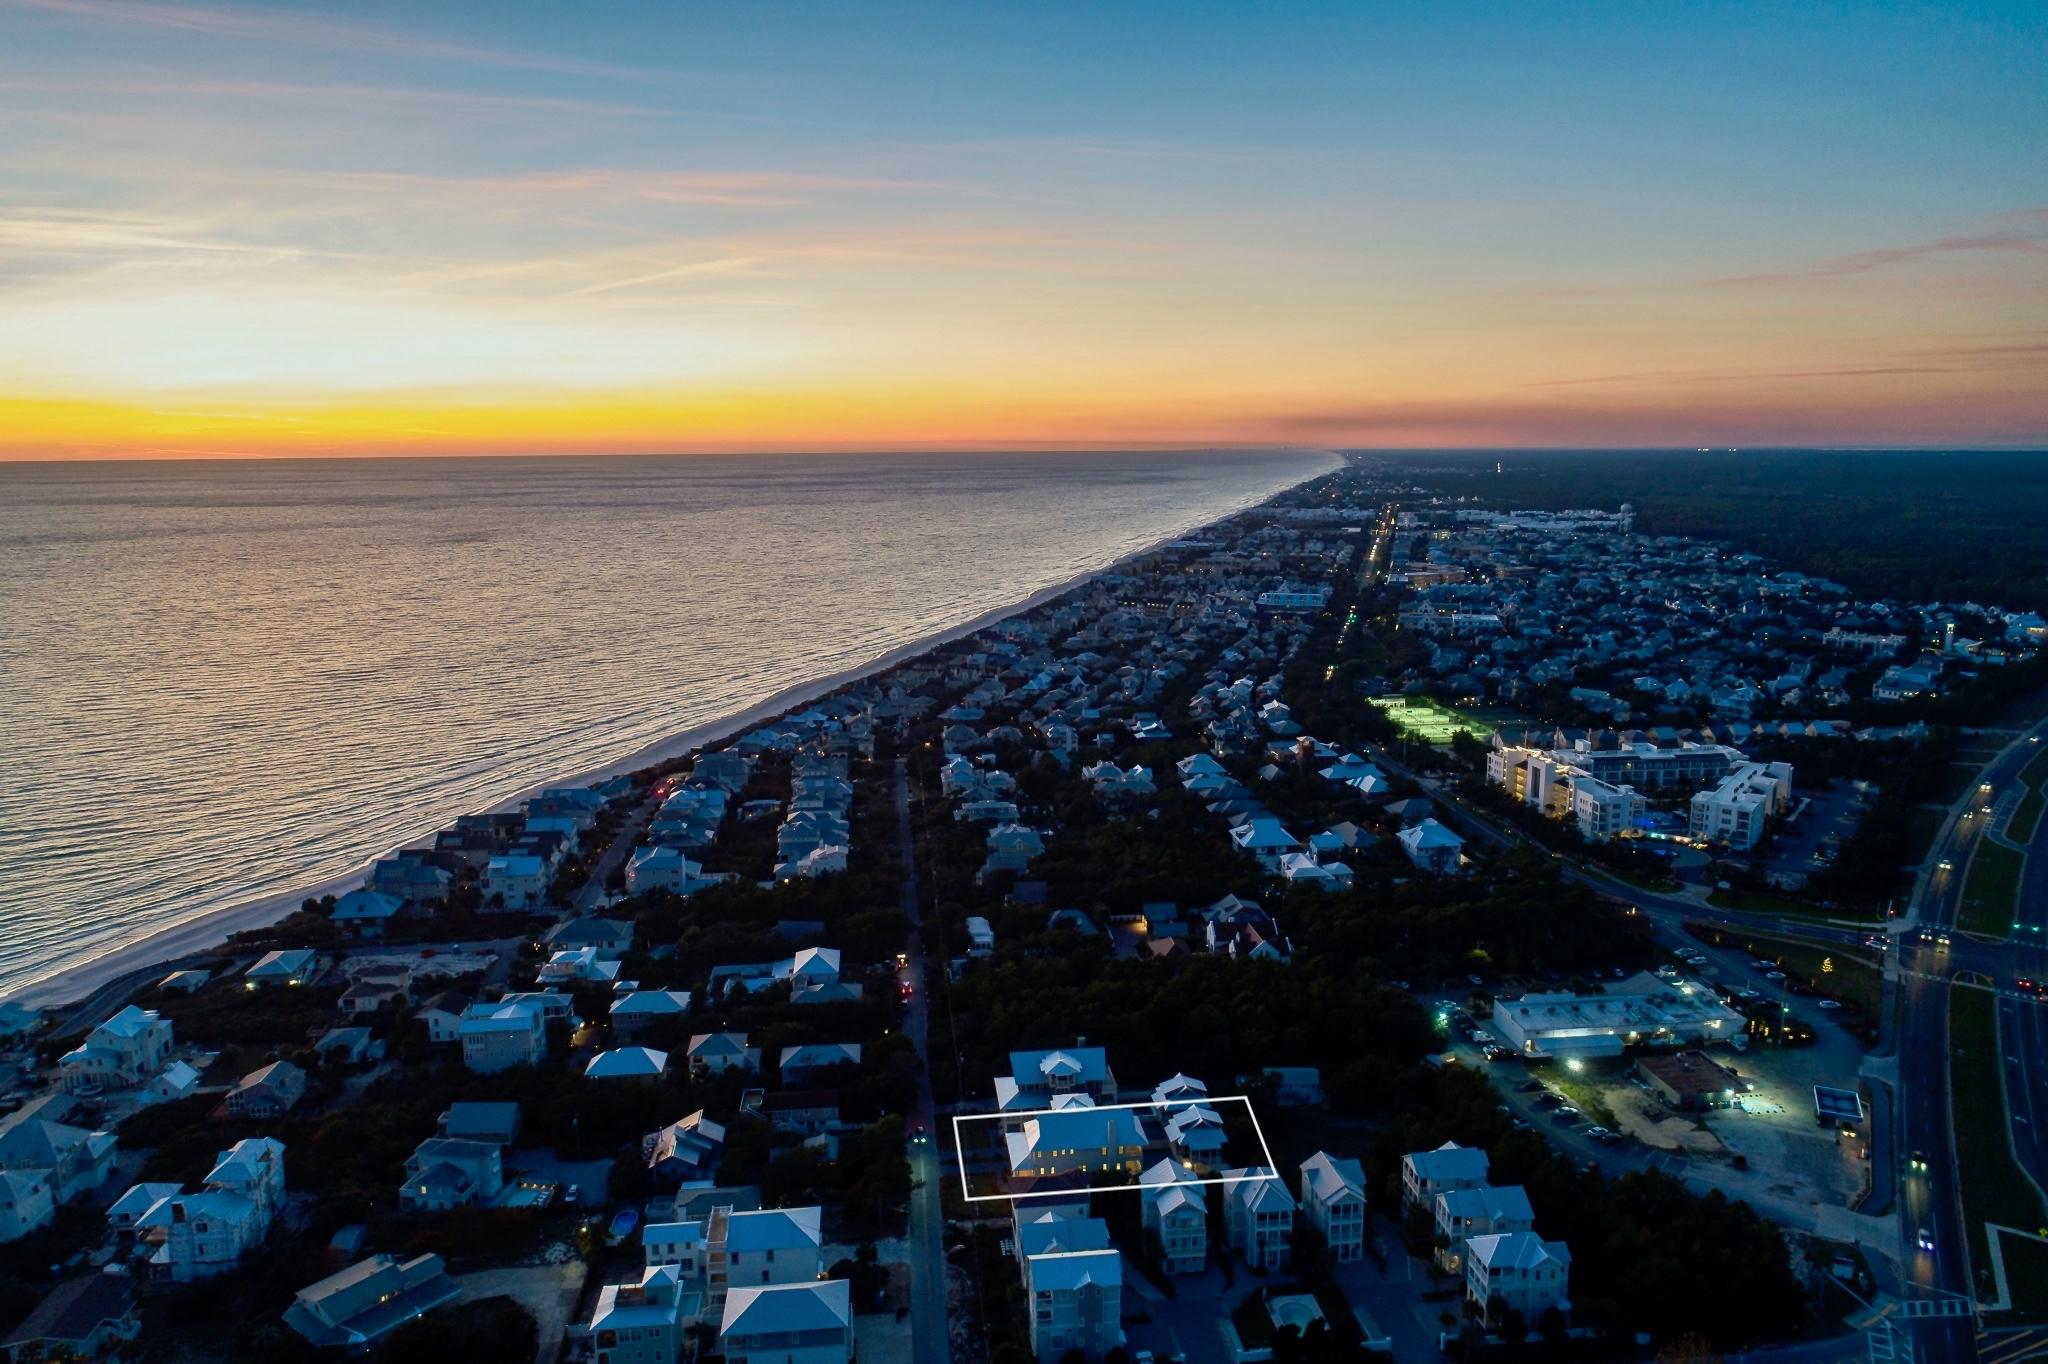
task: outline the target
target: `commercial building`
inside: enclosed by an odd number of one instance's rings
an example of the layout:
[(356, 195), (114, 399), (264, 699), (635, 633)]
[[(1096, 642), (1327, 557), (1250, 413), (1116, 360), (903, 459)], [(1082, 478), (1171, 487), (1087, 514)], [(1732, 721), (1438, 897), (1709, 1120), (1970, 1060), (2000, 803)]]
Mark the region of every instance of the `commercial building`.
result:
[(1745, 1020), (1704, 985), (1682, 979), (1668, 981), (1642, 971), (1600, 993), (1546, 992), (1495, 1001), (1491, 1023), (1504, 1044), (1530, 1057), (1614, 1056), (1630, 1046), (1686, 1047), (1729, 1041), (1745, 1033)]

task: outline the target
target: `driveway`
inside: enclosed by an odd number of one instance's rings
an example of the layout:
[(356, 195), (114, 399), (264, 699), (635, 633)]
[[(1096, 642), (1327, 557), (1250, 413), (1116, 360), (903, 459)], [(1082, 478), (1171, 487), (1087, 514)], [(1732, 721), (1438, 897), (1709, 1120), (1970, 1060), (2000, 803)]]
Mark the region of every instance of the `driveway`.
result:
[(588, 1268), (578, 1260), (564, 1264), (484, 1270), (450, 1276), (463, 1292), (459, 1302), (469, 1303), (500, 1296), (513, 1298), (534, 1318), (539, 1327), (535, 1364), (549, 1364), (558, 1356), (569, 1319), (580, 1294)]

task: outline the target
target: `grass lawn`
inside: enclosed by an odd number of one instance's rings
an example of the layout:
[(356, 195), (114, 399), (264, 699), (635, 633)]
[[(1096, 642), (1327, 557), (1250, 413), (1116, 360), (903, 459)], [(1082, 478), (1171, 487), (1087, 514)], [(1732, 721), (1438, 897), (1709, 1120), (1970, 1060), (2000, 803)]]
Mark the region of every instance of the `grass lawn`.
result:
[(2032, 838), (2044, 805), (2043, 793), (2039, 787), (2031, 787), (2015, 807), (2005, 829), (2006, 836), (2019, 843), (2028, 843)]
[(1986, 840), (1980, 843), (1970, 863), (1959, 915), (1959, 927), (2001, 939), (2010, 932), (2025, 855)]
[(1988, 1267), (1988, 1249), (1984, 1223), (1988, 1221), (2031, 1228), (2041, 1226), (2044, 1215), (2039, 1197), (2010, 1152), (2005, 1104), (1989, 1102), (1989, 1096), (2002, 1095), (1994, 996), (1980, 990), (1958, 989), (1951, 993), (1951, 1076), (1956, 1168), (1963, 1173), (1962, 1192), (1974, 1274)]
[[(1817, 948), (1766, 935), (1721, 928), (1718, 941), (1737, 944), (1754, 957), (1776, 960), (1789, 977), (1811, 987), (1817, 995), (1835, 999), (1862, 1012), (1866, 1020), (1875, 1020), (1881, 1011), (1882, 977), (1880, 968), (1863, 958), (1849, 955), (1846, 950)], [(1795, 1004), (1794, 1010), (1812, 1021), (1813, 1009)]]
[(1777, 959), (1789, 976), (1811, 986), (1819, 995), (1836, 999), (1863, 1012), (1866, 1019), (1875, 1020), (1881, 1012), (1882, 978), (1880, 970), (1866, 961), (1852, 957), (1841, 951), (1832, 951), (1770, 939), (1758, 939), (1764, 955)]
[(1917, 866), (1925, 859), (1946, 818), (1946, 809), (1924, 808), (1914, 809), (1909, 821), (1907, 844), (1902, 862)]
[(1977, 785), (1980, 772), (1986, 759), (1959, 759), (1951, 763), (1937, 798), (1942, 804), (1952, 804)]
[(1562, 1062), (1545, 1068), (1541, 1077), (1546, 1083), (1564, 1096), (1571, 1105), (1595, 1123), (1614, 1129), (1620, 1127), (1616, 1116), (1603, 1097), (1605, 1088), (1625, 1082), (1624, 1073), (1630, 1062), (1619, 1058), (1587, 1059), (1581, 1072), (1573, 1072)]
[(2030, 841), (2047, 800), (2044, 800), (2044, 791), (2048, 791), (2048, 752), (2043, 752), (2035, 757), (2022, 772), (2020, 779), (2028, 788), (2009, 819), (2005, 832), (2014, 842), (2023, 843)]
[(1860, 913), (1853, 907), (1838, 906), (1831, 910), (1817, 904), (1768, 893), (1716, 890), (1709, 895), (1708, 902), (1717, 907), (1749, 912), (1826, 919), (1875, 921), (1877, 917), (1874, 913)]
[(2000, 1314), (1989, 1321), (1996, 1326), (2048, 1323), (2048, 1243), (2002, 1233), (2000, 1239), (2007, 1286), (2012, 1306), (2010, 1314)]

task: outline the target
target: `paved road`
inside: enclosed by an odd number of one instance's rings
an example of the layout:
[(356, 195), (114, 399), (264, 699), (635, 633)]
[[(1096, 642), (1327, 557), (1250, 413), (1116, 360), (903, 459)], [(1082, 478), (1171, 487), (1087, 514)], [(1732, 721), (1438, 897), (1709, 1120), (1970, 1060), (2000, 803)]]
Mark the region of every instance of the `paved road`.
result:
[(905, 869), (899, 903), (913, 925), (907, 963), (901, 975), (913, 990), (903, 1025), (925, 1063), (920, 1073), (920, 1088), (912, 1121), (913, 1133), (921, 1132), (924, 1140), (913, 1139), (909, 1148), (913, 1184), (908, 1243), (911, 1273), (914, 1364), (950, 1364), (943, 1233), (942, 1180), (947, 1177), (937, 1138), (936, 1115), (930, 1076), (929, 995), (910, 814), (907, 763), (899, 756), (894, 772), (894, 799), (899, 835), (899, 854)]
[(585, 883), (571, 898), (570, 908), (578, 915), (589, 914), (606, 894), (605, 887), (612, 872), (620, 866), (638, 844), (640, 835), (662, 802), (661, 784), (654, 789), (623, 821), (612, 841), (593, 866)]

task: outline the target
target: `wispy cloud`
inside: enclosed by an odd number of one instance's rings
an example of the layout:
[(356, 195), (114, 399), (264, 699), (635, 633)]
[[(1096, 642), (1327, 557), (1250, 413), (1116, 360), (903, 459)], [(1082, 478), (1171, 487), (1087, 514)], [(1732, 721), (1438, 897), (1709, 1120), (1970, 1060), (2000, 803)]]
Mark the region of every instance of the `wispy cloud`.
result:
[(297, 246), (239, 242), (208, 235), (212, 227), (198, 220), (166, 218), (143, 214), (57, 210), (0, 212), (0, 249), (59, 255), (125, 254), (140, 251), (188, 252), (269, 257), (301, 256), (315, 253)]
[(1873, 249), (1825, 259), (1793, 270), (1718, 278), (1709, 283), (1738, 286), (1767, 285), (1861, 274), (1924, 258), (1957, 253), (2012, 253), (2048, 255), (2048, 207), (2037, 207), (2000, 215), (1997, 221), (2010, 225), (1977, 232), (1948, 234), (1926, 241)]
[(542, 54), (522, 53), (304, 13), (256, 12), (167, 3), (138, 3), (133, 0), (11, 0), (15, 6), (87, 20), (181, 32), (204, 37), (279, 42), (380, 56), (452, 61), (474, 65), (608, 79), (653, 79), (658, 73), (640, 68)]
[(1681, 385), (1842, 379), (1951, 372), (1955, 366), (1899, 364), (1864, 365), (1792, 369), (1753, 369), (1702, 371), (1654, 371), (1615, 373), (1593, 376), (1549, 379), (1529, 382), (1524, 388), (1543, 388), (1636, 385), (1658, 387)]
[(43, 98), (55, 95), (74, 95), (95, 100), (270, 100), (393, 108), (444, 107), (612, 117), (666, 119), (714, 117), (750, 121), (752, 116), (725, 110), (682, 109), (654, 104), (586, 99), (571, 96), (455, 90), (431, 87), (256, 80), (192, 79), (173, 80), (112, 78), (90, 81), (37, 78), (0, 78), (0, 94), (20, 94)]

